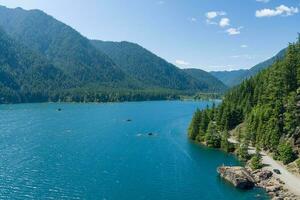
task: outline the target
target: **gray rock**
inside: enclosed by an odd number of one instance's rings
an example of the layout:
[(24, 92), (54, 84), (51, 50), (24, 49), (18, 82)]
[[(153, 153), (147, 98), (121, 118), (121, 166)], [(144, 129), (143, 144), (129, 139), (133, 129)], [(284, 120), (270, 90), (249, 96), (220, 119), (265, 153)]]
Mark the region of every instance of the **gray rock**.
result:
[(231, 183), (236, 187), (242, 189), (252, 189), (255, 185), (255, 181), (251, 174), (243, 167), (235, 167), (221, 166), (223, 167), (219, 167), (217, 170), (220, 176)]
[(262, 170), (259, 174), (258, 172), (258, 176), (260, 180), (266, 180), (270, 178), (270, 176), (271, 178), (273, 174), (272, 171), (268, 170)]

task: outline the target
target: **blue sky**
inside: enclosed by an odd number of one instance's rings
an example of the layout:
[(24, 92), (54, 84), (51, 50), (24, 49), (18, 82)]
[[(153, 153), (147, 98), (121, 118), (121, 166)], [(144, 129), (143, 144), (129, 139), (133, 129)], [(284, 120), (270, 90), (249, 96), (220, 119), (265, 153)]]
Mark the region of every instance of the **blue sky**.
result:
[(27, 9), (40, 9), (71, 26), (88, 38), (115, 41), (131, 41), (139, 44), (181, 68), (200, 68), (208, 71), (215, 70), (227, 70), (248, 68), (272, 56), (291, 42), (295, 41), (300, 28), (300, 0), (21, 0), (0, 0), (0, 4), (9, 7), (21, 7)]

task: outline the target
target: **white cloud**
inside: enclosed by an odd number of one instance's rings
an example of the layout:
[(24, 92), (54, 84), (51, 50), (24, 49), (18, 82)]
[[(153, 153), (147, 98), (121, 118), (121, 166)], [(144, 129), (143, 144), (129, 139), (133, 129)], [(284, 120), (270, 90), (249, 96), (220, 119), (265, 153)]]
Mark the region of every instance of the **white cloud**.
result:
[(228, 18), (222, 18), (219, 23), (220, 28), (221, 27), (225, 27), (230, 25), (230, 19)]
[(211, 19), (215, 18), (219, 16), (223, 16), (226, 15), (226, 12), (222, 11), (211, 11), (206, 13), (206, 17), (209, 19)]
[(234, 55), (230, 57), (236, 59), (238, 58), (251, 60), (257, 58), (257, 56), (255, 55), (244, 54), (242, 55)]
[(191, 17), (187, 19), (191, 22), (197, 22), (197, 19), (195, 17)]
[(227, 35), (238, 35), (242, 32), (239, 31), (243, 28), (241, 27), (237, 27), (239, 28), (230, 28), (225, 31), (229, 34)]
[(243, 48), (247, 48), (249, 46), (244, 44), (239, 47)]
[(206, 18), (206, 23), (209, 24), (217, 25), (218, 23), (214, 21), (212, 21), (213, 19), (218, 17), (221, 16), (225, 16), (226, 14), (226, 12), (222, 11), (209, 11), (211, 12), (207, 12), (205, 15), (207, 19)]
[(175, 61), (175, 63), (182, 66), (186, 66), (190, 65), (190, 63), (183, 60), (178, 59), (178, 60)]
[(259, 18), (263, 17), (267, 17), (282, 16), (290, 16), (295, 14), (299, 12), (298, 8), (296, 7), (288, 7), (284, 5), (280, 5), (274, 9), (267, 9), (257, 10), (255, 14), (257, 18), (258, 16)]
[(258, 2), (266, 3), (270, 2), (270, 0), (255, 0)]
[(216, 65), (208, 66), (206, 67), (206, 71), (230, 71), (234, 70), (238, 68), (238, 69), (240, 68), (233, 65), (229, 64), (227, 65)]

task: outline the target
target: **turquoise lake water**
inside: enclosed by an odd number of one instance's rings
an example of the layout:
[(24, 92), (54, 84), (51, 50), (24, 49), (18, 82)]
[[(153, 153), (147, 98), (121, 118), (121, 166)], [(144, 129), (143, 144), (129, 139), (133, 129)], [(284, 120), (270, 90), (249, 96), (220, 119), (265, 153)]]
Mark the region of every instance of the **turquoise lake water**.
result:
[[(235, 157), (216, 150), (201, 147), (187, 139), (186, 130), (195, 108), (204, 108), (212, 103), (203, 101), (199, 102), (160, 101), (154, 102), (115, 103), (109, 104), (36, 104), (0, 105), (0, 199), (88, 199), (111, 200), (162, 200), (240, 200), (269, 199), (262, 190), (243, 191), (236, 189), (218, 177), (216, 171), (217, 166), (224, 164), (229, 165), (239, 164)], [(151, 132), (154, 136), (147, 136)], [(126, 122), (129, 118), (132, 122)], [(56, 110), (62, 108), (61, 112)]]

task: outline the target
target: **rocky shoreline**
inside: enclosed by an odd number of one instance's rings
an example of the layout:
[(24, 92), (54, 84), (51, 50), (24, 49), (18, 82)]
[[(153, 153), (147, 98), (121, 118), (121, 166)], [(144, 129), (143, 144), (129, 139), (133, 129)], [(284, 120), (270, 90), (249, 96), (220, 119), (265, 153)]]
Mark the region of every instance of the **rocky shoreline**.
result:
[(272, 171), (266, 169), (252, 170), (248, 167), (230, 166), (222, 166), (217, 169), (220, 176), (226, 180), (231, 183), (236, 187), (242, 189), (250, 189), (254, 187), (259, 187), (264, 189), (270, 196), (274, 200), (299, 200), (300, 197), (293, 194), (287, 189), (284, 186), (284, 182), (274, 176)]

